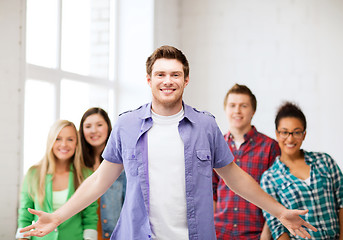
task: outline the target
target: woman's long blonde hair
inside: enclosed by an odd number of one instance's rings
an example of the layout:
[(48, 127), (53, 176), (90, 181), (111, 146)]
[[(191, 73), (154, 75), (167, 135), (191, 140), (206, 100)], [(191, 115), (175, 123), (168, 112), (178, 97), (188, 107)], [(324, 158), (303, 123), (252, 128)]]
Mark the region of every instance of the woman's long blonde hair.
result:
[(45, 154), (41, 161), (36, 165), (30, 168), (29, 171), (35, 170), (35, 174), (27, 174), (30, 176), (32, 175), (32, 179), (29, 179), (28, 185), (30, 186), (29, 191), (33, 200), (37, 196), (39, 204), (43, 206), (45, 195), (45, 183), (46, 175), (49, 174), (54, 175), (56, 166), (56, 158), (54, 154), (52, 149), (55, 142), (59, 134), (62, 129), (69, 126), (73, 128), (77, 137), (77, 140), (75, 152), (70, 162), (73, 166), (74, 180), (75, 191), (83, 181), (85, 179), (83, 173), (85, 167), (82, 154), (82, 150), (80, 142), (80, 137), (77, 130), (75, 126), (72, 122), (65, 120), (57, 120), (51, 127), (48, 135)]

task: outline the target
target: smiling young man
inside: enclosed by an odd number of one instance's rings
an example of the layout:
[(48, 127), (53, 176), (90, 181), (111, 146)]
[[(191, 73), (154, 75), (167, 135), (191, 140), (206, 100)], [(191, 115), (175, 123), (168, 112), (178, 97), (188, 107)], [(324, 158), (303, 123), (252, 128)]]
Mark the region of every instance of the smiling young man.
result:
[(111, 136), (103, 154), (104, 160), (95, 173), (86, 180), (68, 202), (54, 213), (47, 213), (31, 210), (30, 212), (39, 216), (39, 220), (33, 225), (22, 230), (27, 231), (33, 229), (25, 236), (42, 236), (53, 230), (62, 222), (81, 210), (100, 196), (117, 179), (124, 166), (127, 176), (127, 188), (125, 200), (117, 225), (111, 236), (111, 240), (156, 239), (160, 240), (169, 239), (207, 240), (216, 239), (213, 216), (212, 179), (212, 169), (215, 168), (219, 175), (225, 180), (229, 187), (257, 205), (274, 215), (293, 233), (304, 237), (309, 235), (302, 226), (316, 230), (300, 218), (298, 214), (306, 214), (307, 210), (288, 210), (263, 191), (256, 182), (233, 162), (233, 157), (212, 115), (197, 110), (185, 104), (182, 100), (183, 91), (189, 82), (189, 68), (187, 59), (181, 51), (171, 46), (163, 46), (155, 50), (146, 62), (147, 74), (147, 80), (152, 92), (152, 101), (135, 110), (121, 114), (112, 131)]
[[(229, 131), (224, 137), (230, 148), (235, 158), (235, 163), (254, 178), (259, 183), (264, 171), (269, 168), (280, 153), (279, 147), (276, 141), (257, 131), (251, 122), (256, 110), (257, 102), (255, 96), (246, 85), (235, 84), (227, 93), (224, 99), (224, 108), (229, 124)], [(265, 222), (261, 209), (241, 197), (225, 185), (225, 181), (214, 172), (213, 179), (214, 205), (215, 207), (215, 223), (217, 238), (221, 240), (233, 240), (231, 239), (243, 240), (247, 239), (252, 240), (266, 240), (272, 239), (268, 229), (264, 224)]]

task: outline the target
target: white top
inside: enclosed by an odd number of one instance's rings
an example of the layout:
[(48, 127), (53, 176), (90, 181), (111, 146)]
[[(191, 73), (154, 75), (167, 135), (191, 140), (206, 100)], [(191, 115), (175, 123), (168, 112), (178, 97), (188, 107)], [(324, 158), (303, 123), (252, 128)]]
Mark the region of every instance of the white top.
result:
[(153, 126), (148, 132), (148, 163), (150, 202), (150, 207), (149, 218), (151, 225), (153, 234), (152, 239), (164, 240), (172, 238), (180, 240), (188, 239), (187, 211), (186, 207), (185, 174), (184, 145), (179, 133), (178, 128), (179, 121), (183, 118), (184, 113), (183, 108), (178, 114), (170, 116), (161, 116), (152, 112)]
[(68, 193), (68, 187), (67, 189), (59, 191), (53, 191), (52, 199), (53, 205), (53, 211), (55, 211), (59, 208), (67, 201)]
[(311, 177), (306, 178), (308, 179), (303, 180), (307, 185), (311, 185), (310, 184)]

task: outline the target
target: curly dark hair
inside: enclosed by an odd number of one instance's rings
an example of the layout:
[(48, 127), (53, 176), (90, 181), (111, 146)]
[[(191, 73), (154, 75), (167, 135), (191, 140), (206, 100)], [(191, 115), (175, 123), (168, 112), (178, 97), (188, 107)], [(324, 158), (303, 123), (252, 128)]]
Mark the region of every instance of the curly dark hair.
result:
[(275, 120), (275, 125), (276, 129), (278, 129), (279, 123), (282, 118), (291, 117), (299, 119), (301, 121), (305, 132), (307, 124), (306, 122), (306, 118), (304, 114), (298, 105), (294, 103), (288, 101), (284, 103), (279, 107)]

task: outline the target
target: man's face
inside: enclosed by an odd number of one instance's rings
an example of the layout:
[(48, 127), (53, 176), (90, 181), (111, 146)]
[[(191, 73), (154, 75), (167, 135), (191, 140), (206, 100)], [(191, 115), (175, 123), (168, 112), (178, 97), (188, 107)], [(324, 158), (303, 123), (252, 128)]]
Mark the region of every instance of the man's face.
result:
[(154, 111), (158, 109), (168, 109), (173, 112), (174, 110), (179, 111), (182, 104), (182, 96), (185, 88), (188, 84), (189, 80), (189, 77), (185, 78), (184, 75), (183, 66), (181, 62), (175, 59), (168, 59), (162, 58), (156, 60), (152, 68), (151, 76), (147, 74), (147, 81), (150, 87), (152, 92), (152, 100)]
[(250, 98), (248, 95), (244, 94), (239, 94), (233, 93), (228, 96), (225, 110), (229, 123), (231, 132), (233, 130), (245, 131), (251, 128), (251, 121), (254, 114), (254, 111), (251, 104)]

